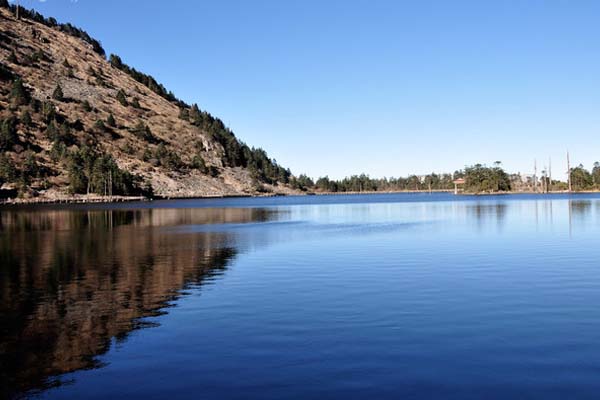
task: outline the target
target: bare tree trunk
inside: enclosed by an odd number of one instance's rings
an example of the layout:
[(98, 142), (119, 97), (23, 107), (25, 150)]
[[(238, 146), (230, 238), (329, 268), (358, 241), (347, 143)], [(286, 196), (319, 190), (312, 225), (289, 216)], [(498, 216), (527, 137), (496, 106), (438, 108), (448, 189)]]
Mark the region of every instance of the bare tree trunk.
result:
[(569, 193), (572, 192), (572, 186), (571, 175), (570, 158), (568, 150), (567, 152), (567, 157), (568, 175), (568, 191)]

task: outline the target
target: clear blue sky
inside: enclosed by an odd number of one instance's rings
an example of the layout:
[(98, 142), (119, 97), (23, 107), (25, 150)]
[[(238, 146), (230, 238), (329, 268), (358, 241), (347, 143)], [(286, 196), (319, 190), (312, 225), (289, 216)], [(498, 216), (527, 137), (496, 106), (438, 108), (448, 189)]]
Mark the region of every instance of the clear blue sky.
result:
[(600, 156), (600, 0), (506, 1), (241, 1), (225, 1), (21, 0), (22, 5), (81, 27), (102, 42), (107, 52), (119, 54), (127, 63), (155, 77), (179, 97), (218, 116), (247, 144), (263, 147), (273, 157), (296, 173), (305, 172), (314, 177), (327, 174), (337, 178), (363, 171), (375, 177), (453, 171), (467, 164), (501, 161), (509, 171), (531, 172), (536, 156), (541, 167), (552, 156), (554, 176), (566, 171), (565, 152), (569, 147), (574, 162), (590, 167)]

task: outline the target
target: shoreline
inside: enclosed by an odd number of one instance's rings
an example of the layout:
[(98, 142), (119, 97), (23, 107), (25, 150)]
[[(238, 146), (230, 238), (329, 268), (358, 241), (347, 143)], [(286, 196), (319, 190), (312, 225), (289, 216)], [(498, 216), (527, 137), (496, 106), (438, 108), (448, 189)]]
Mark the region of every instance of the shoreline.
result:
[[(454, 194), (454, 190), (438, 189), (440, 190), (413, 190), (391, 191), (365, 191), (359, 192), (355, 191), (347, 192), (308, 192), (289, 194), (239, 194), (219, 195), (197, 196), (158, 196), (151, 198), (140, 196), (89, 196), (85, 195), (53, 198), (40, 196), (40, 197), (22, 199), (18, 198), (10, 198), (0, 200), (0, 208), (8, 206), (25, 206), (69, 204), (107, 204), (131, 202), (150, 202), (156, 200), (176, 200), (246, 198), (273, 197), (308, 196), (335, 196), (348, 195), (352, 196), (386, 194), (422, 194), (445, 193)], [(472, 193), (458, 192), (455, 196), (496, 196), (527, 195), (588, 194), (600, 193), (600, 189), (574, 192), (562, 191), (553, 191), (545, 193), (529, 191), (515, 192), (479, 193)]]

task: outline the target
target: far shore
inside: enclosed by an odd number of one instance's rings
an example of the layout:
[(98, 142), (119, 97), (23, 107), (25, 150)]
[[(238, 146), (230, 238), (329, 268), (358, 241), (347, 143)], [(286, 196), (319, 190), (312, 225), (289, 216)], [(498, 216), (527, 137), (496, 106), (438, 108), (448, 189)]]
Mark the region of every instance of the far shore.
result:
[[(90, 204), (136, 202), (159, 200), (221, 199), (230, 198), (280, 197), (297, 196), (324, 196), (357, 195), (396, 194), (417, 194), (440, 193), (454, 193), (454, 190), (444, 189), (437, 190), (413, 190), (391, 191), (357, 191), (335, 192), (301, 192), (290, 194), (273, 193), (237, 194), (212, 195), (204, 196), (158, 196), (151, 198), (140, 196), (109, 196), (87, 195), (64, 196), (58, 197), (46, 197), (42, 196), (29, 198), (9, 198), (0, 200), (0, 206), (28, 205), (77, 204)], [(555, 194), (587, 194), (600, 193), (600, 190), (587, 190), (574, 192), (562, 191), (539, 192), (529, 191), (493, 192), (475, 193), (459, 191), (456, 196), (484, 196), (515, 195), (532, 194), (536, 195)]]

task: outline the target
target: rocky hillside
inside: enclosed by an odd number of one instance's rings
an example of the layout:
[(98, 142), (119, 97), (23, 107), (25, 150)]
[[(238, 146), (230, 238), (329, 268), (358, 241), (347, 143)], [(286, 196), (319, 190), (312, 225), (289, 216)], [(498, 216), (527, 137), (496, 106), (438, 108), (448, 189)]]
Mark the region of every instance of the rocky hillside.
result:
[(260, 192), (289, 193), (298, 188), (298, 181), (285, 169), (269, 158), (263, 150), (251, 148), (243, 143), (218, 119), (194, 105), (189, 105), (178, 99), (154, 79), (125, 64), (117, 55), (106, 56), (101, 44), (82, 30), (21, 8), (17, 20), (15, 6), (0, 0), (0, 183), (4, 193), (55, 198), (81, 194), (120, 195), (151, 195), (178, 197), (256, 194)]

